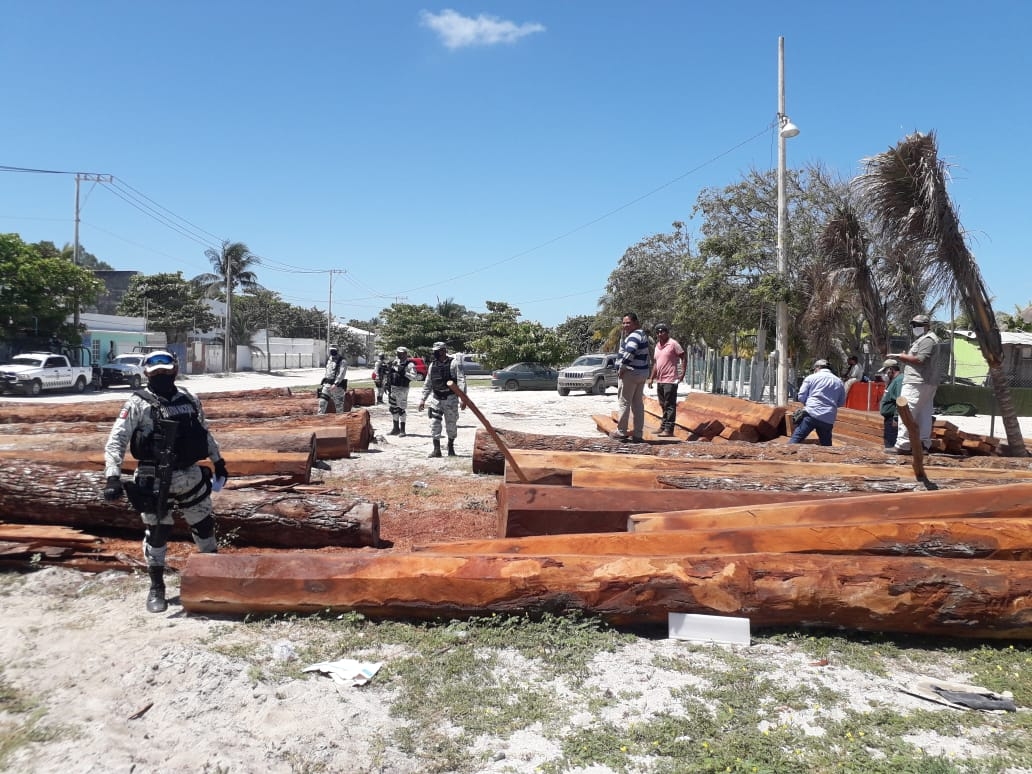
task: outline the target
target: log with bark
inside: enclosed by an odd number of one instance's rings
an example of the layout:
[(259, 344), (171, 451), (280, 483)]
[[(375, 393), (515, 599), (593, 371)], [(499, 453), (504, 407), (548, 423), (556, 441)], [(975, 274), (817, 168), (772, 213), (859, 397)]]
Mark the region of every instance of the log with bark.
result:
[(668, 510), (699, 509), (836, 497), (839, 493), (813, 493), (758, 491), (751, 492), (686, 490), (630, 489), (617, 490), (600, 487), (568, 487), (545, 485), (504, 483), (498, 487), (498, 535), (510, 538), (538, 535), (554, 535), (580, 533), (626, 532), (630, 514)]
[[(227, 454), (226, 461), (232, 475), (247, 476), (270, 475), (288, 477), (291, 482), (308, 483), (311, 479), (312, 456), (310, 452), (295, 453), (289, 452), (269, 452), (263, 449), (236, 449), (234, 455)], [(0, 465), (15, 464), (30, 458), (36, 463), (76, 470), (103, 470), (105, 466), (104, 451), (82, 452), (9, 450), (0, 452)], [(128, 473), (136, 470), (137, 461), (127, 454), (122, 463), (122, 471)], [(212, 464), (206, 460), (198, 463), (212, 470)]]
[[(608, 438), (533, 434), (506, 429), (497, 431), (510, 450), (587, 451), (618, 455), (645, 455), (675, 459), (726, 459), (863, 464), (892, 468), (909, 462), (897, 456), (889, 456), (878, 450), (869, 450), (857, 447), (835, 448), (801, 444), (787, 445), (780, 440), (769, 443), (753, 444), (730, 442), (718, 446), (704, 442), (682, 443), (660, 445), (623, 443)], [(1012, 459), (997, 457), (975, 457), (960, 459), (936, 455), (926, 463), (933, 479), (937, 468), (958, 468), (1027, 471), (1031, 469), (1028, 459)], [(504, 457), (487, 433), (479, 429), (475, 437), (472, 462), (473, 473), (504, 475)]]
[(796, 524), (848, 524), (873, 521), (990, 517), (1023, 518), (1032, 516), (1032, 483), (949, 490), (915, 491), (888, 497), (884, 495), (867, 495), (810, 502), (782, 503), (744, 507), (715, 508), (703, 511), (673, 511), (631, 515), (629, 525), (635, 533), (681, 529), (734, 529), (753, 526), (774, 526)]
[(588, 555), (626, 556), (670, 556), (700, 554), (713, 555), (744, 553), (797, 553), (872, 554), (896, 556), (932, 556), (944, 558), (1011, 560), (1027, 561), (1032, 555), (1032, 518), (986, 518), (972, 518), (843, 523), (679, 530), (614, 534), (542, 534), (538, 536), (447, 542), (417, 547), (413, 550), (456, 555), (483, 554), (519, 554), (535, 556)]
[(444, 619), (486, 615), (586, 612), (616, 624), (666, 624), (669, 612), (748, 617), (756, 628), (796, 626), (973, 638), (1032, 640), (1032, 564), (1025, 562), (808, 554), (754, 554), (714, 556), (530, 556), (397, 553), (335, 555), (285, 552), (274, 554), (193, 554), (186, 560), (179, 596), (186, 611), (203, 614), (354, 612), (376, 617)]
[[(291, 492), (270, 493), (224, 490), (211, 496), (220, 534), (231, 535), (233, 544), (285, 548), (319, 548), (331, 546), (377, 546), (379, 542), (379, 516), (376, 504), (327, 496), (308, 495)], [(102, 473), (63, 469), (31, 460), (7, 461), (0, 469), (0, 519), (10, 523), (63, 525), (85, 530), (130, 530), (138, 533), (143, 528), (139, 517), (123, 499), (110, 504), (101, 498), (106, 479)], [(189, 534), (183, 519), (175, 518), (174, 537), (187, 538)]]

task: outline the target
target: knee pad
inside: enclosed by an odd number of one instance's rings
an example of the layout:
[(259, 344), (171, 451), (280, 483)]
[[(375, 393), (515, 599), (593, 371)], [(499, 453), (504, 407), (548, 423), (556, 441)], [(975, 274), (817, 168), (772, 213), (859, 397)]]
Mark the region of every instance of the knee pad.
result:
[(172, 525), (164, 524), (159, 524), (155, 525), (147, 525), (145, 533), (145, 545), (153, 548), (164, 548), (172, 531)]
[(195, 538), (206, 539), (212, 537), (215, 531), (215, 522), (212, 516), (208, 515), (203, 519), (190, 527), (192, 533)]
[(430, 407), (428, 410), (428, 414), (431, 419), (436, 419), (438, 420), (444, 417), (444, 412), (438, 408)]

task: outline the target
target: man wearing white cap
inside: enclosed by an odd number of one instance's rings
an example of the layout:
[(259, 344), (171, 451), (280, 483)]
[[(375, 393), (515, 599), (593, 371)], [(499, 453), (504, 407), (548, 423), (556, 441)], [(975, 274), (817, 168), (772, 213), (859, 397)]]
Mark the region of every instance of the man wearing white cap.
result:
[(843, 382), (830, 368), (828, 361), (824, 359), (817, 359), (813, 365), (813, 372), (805, 378), (800, 388), (798, 397), (805, 407), (805, 415), (791, 436), (789, 443), (794, 444), (800, 443), (807, 438), (812, 431), (816, 430), (820, 446), (831, 446), (833, 425), (837, 417), (838, 408), (844, 405), (846, 398)]
[[(928, 315), (918, 314), (913, 317), (910, 324), (914, 340), (907, 353), (889, 354), (888, 358), (897, 360), (903, 367), (903, 376), (900, 396), (906, 399), (920, 434), (920, 441), (926, 451), (930, 449), (933, 418), (934, 398), (941, 376), (940, 360), (938, 351), (939, 339), (931, 329), (931, 322)], [(912, 440), (905, 425), (900, 426), (893, 451), (898, 454), (910, 454)]]

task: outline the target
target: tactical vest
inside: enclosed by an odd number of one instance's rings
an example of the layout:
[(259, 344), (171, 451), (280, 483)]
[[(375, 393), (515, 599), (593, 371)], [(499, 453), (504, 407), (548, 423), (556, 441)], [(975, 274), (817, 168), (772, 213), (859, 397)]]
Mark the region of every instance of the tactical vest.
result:
[(175, 467), (186, 468), (208, 457), (208, 431), (201, 423), (199, 417), (199, 406), (183, 392), (177, 391), (169, 401), (146, 390), (138, 390), (132, 393), (147, 402), (151, 406), (152, 430), (146, 434), (138, 428), (130, 440), (130, 451), (137, 460), (153, 461), (157, 459), (161, 450), (154, 448), (154, 429), (160, 419), (173, 420), (180, 424), (174, 445)]
[(406, 368), (409, 361), (407, 360), (404, 362), (396, 361), (391, 367), (390, 381), (392, 386), (407, 387), (410, 385), (410, 381), (406, 376)]
[(451, 371), (452, 357), (446, 357), (443, 361), (433, 360), (430, 366), (427, 378), (430, 382), (433, 395), (439, 399), (445, 399), (453, 394), (447, 384), (451, 377)]

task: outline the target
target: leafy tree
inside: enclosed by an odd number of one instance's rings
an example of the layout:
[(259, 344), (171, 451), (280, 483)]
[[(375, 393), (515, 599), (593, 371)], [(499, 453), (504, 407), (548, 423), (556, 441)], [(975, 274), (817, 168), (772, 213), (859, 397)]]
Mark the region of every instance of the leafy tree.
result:
[(485, 366), (494, 369), (519, 361), (536, 361), (551, 365), (557, 365), (571, 360), (575, 353), (567, 340), (557, 334), (555, 330), (546, 327), (537, 322), (519, 321), (508, 327), (504, 335), (493, 335), (474, 340), (473, 345), (483, 356)]
[(195, 330), (208, 331), (216, 327), (218, 321), (205, 302), (201, 292), (195, 284), (184, 279), (181, 272), (150, 275), (134, 275), (130, 280), (129, 286), (116, 311), (119, 315), (146, 317), (148, 328), (164, 332), (169, 344), (186, 342), (189, 332)]
[(76, 303), (87, 305), (95, 302), (104, 286), (91, 271), (52, 254), (43, 255), (37, 245), (27, 244), (16, 234), (0, 234), (0, 329), (7, 340), (23, 335), (54, 335), (67, 342), (80, 343), (82, 331), (78, 331), (66, 320), (74, 313)]
[[(927, 134), (916, 133), (906, 137), (894, 147), (867, 160), (865, 173), (858, 178), (858, 184), (875, 212), (885, 233), (902, 248), (927, 259), (927, 275), (944, 297), (958, 297), (970, 317), (979, 346), (989, 368), (989, 375), (1007, 435), (1011, 453), (1015, 456), (1027, 456), (1025, 446), (1006, 374), (1003, 369), (1003, 347), (990, 299), (978, 265), (966, 245), (958, 216), (946, 188), (946, 168), (939, 155), (934, 132)], [(916, 308), (909, 313), (920, 313), (922, 309)]]
[(674, 221), (674, 233), (661, 233), (646, 238), (626, 250), (607, 281), (606, 294), (600, 301), (600, 320), (607, 320), (606, 331), (607, 337), (619, 329), (619, 321), (627, 311), (634, 311), (644, 326), (650, 326), (661, 321), (672, 323), (678, 311), (678, 293), (689, 278), (686, 268), (690, 255), (688, 234), (682, 221)]
[[(59, 250), (51, 241), (40, 241), (35, 244), (43, 257), (59, 257), (74, 263), (74, 245), (67, 243)], [(79, 265), (92, 270), (113, 270), (112, 266), (100, 260), (94, 255), (85, 250), (84, 246), (80, 242), (79, 251)]]
[(570, 316), (556, 327), (556, 333), (569, 347), (574, 354), (584, 354), (599, 351), (603, 345), (603, 341), (611, 326), (607, 325), (603, 326), (597, 315)]
[(413, 352), (428, 353), (434, 341), (446, 340), (447, 323), (433, 308), (426, 304), (416, 305), (401, 303), (395, 303), (381, 312), (383, 323), (380, 333), (380, 342), (389, 352), (402, 345)]

